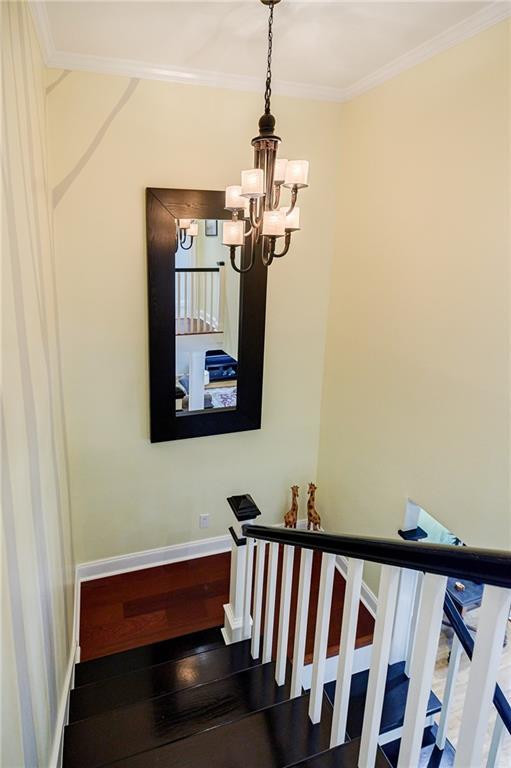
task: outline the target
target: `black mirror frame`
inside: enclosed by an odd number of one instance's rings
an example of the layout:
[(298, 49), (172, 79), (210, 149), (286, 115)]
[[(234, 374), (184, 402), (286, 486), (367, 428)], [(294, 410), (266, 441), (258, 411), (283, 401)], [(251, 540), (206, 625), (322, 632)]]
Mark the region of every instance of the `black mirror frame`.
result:
[(150, 407), (150, 442), (159, 442), (258, 429), (261, 427), (266, 301), (267, 268), (263, 264), (258, 253), (252, 271), (240, 275), (240, 297), (237, 408), (216, 411), (210, 410), (178, 416), (174, 408), (175, 374), (175, 282), (176, 220), (182, 218), (211, 219), (224, 220), (230, 218), (230, 213), (224, 209), (224, 192), (216, 191), (146, 188), (146, 212), (148, 279)]

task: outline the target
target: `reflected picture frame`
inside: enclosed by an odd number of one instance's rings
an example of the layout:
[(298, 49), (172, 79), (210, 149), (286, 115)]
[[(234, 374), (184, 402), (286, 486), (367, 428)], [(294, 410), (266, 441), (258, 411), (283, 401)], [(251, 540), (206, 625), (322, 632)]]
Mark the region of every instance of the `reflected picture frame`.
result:
[(205, 219), (205, 235), (208, 237), (218, 237), (218, 219)]

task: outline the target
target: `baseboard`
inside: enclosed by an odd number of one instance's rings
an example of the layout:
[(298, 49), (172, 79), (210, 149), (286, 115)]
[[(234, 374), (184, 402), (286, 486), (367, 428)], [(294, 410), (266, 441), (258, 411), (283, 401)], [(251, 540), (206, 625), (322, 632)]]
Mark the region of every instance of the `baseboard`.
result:
[[(148, 550), (81, 563), (76, 566), (77, 581), (80, 582), (129, 572), (145, 568), (158, 566), (196, 558), (203, 557), (230, 551), (232, 542), (229, 535), (207, 538)], [(300, 519), (297, 523), (297, 529), (307, 529), (307, 519)], [(279, 523), (274, 527), (283, 527), (285, 523)]]
[(71, 645), (64, 679), (62, 687), (58, 706), (56, 722), (54, 732), (48, 763), (48, 768), (62, 768), (63, 750), (64, 729), (68, 722), (70, 693), (74, 685), (74, 675), (75, 665), (80, 659), (79, 636), (80, 598), (80, 587), (77, 574), (75, 568), (75, 580), (73, 594), (73, 615)]
[(61, 768), (62, 764), (62, 756), (64, 729), (68, 722), (69, 699), (71, 690), (73, 686), (77, 646), (73, 644), (70, 652), (57, 713), (57, 719), (52, 746), (48, 763), (48, 768)]
[[(372, 655), (372, 644), (354, 650), (352, 674), (354, 674), (369, 669)], [(325, 664), (325, 672), (324, 683), (332, 682), (337, 679), (338, 654), (326, 658)], [(302, 685), (305, 690), (310, 690), (312, 677), (312, 663), (304, 665), (302, 677)]]
[(225, 535), (158, 548), (77, 564), (77, 577), (80, 582), (129, 572), (138, 570), (212, 555), (230, 551), (232, 541), (230, 535)]

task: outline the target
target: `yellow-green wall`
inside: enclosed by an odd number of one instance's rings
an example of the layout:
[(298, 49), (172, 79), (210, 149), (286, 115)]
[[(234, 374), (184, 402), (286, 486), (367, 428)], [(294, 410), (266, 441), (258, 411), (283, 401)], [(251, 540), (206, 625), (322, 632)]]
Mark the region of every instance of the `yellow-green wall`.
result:
[(509, 22), (505, 22), (439, 55), (344, 105), (338, 130), (339, 190), (335, 253), (332, 265), (319, 461), (319, 484), (326, 523), (333, 530), (379, 536), (393, 535), (403, 522), (406, 497), (412, 498), (472, 545), (511, 547), (511, 520), (509, 490), (509, 313), (510, 93)]
[[(335, 226), (335, 155), (338, 145), (338, 105), (275, 96), (274, 105), (284, 156), (309, 158), (311, 165), (311, 188), (303, 192), (303, 231), (296, 235), (290, 257), (272, 265), (268, 291), (263, 412), (263, 428), (259, 431), (151, 445), (148, 438), (148, 365), (144, 188), (148, 186), (218, 189), (238, 182), (240, 171), (252, 162), (251, 142), (262, 107), (260, 95), (75, 72), (61, 79), (48, 95), (51, 164), (50, 177), (54, 190), (57, 274), (63, 350), (63, 374), (68, 430), (73, 522), (77, 560), (84, 561), (216, 535), (225, 535), (232, 518), (225, 496), (250, 491), (264, 512), (266, 522), (277, 522), (287, 507), (290, 484), (304, 485), (316, 476), (324, 341), (330, 264)], [(211, 528), (198, 530), (199, 513), (211, 512)], [(51, 71), (50, 81), (55, 83), (62, 73)]]
[[(231, 518), (224, 499), (231, 493), (251, 491), (270, 522), (276, 522), (286, 507), (289, 484), (319, 478), (319, 507), (330, 530), (391, 536), (402, 523), (406, 498), (411, 497), (472, 544), (510, 545), (508, 416), (509, 352), (509, 25), (506, 21), (436, 56), (344, 105), (274, 97), (285, 157), (307, 157), (311, 163), (311, 188), (302, 194), (303, 227), (288, 257), (270, 268), (262, 431), (153, 445), (148, 442), (147, 317), (143, 189), (148, 186), (218, 189), (234, 182), (251, 157), (249, 143), (261, 108), (259, 95), (91, 74), (50, 72), (48, 101), (59, 306), (61, 313), (65, 399), (68, 427), (75, 544), (79, 562), (224, 533)], [(198, 531), (198, 514), (211, 511), (211, 529)]]
[(46, 140), (45, 69), (26, 3), (1, 3), (2, 127), (2, 314), (2, 427), (1, 628), (0, 662), (1, 686), (1, 768), (35, 768), (49, 765), (58, 722), (64, 717), (66, 674), (73, 656), (73, 565), (61, 386), (59, 371), (59, 345), (50, 206), (48, 202)]

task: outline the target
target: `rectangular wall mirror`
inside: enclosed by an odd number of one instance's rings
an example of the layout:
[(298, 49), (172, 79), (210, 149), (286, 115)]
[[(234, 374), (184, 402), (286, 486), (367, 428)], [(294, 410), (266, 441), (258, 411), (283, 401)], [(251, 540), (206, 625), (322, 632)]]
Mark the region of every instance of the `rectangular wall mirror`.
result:
[[(224, 208), (224, 193), (219, 191), (187, 190), (147, 188), (146, 200), (149, 313), (150, 389), (150, 423), (151, 441), (156, 442), (260, 428), (261, 412), (267, 270), (258, 258), (250, 273), (239, 275), (230, 265), (227, 248), (222, 245), (222, 220), (231, 216)], [(179, 229), (179, 220), (192, 221), (193, 238)], [(244, 261), (243, 252), (237, 258)]]

